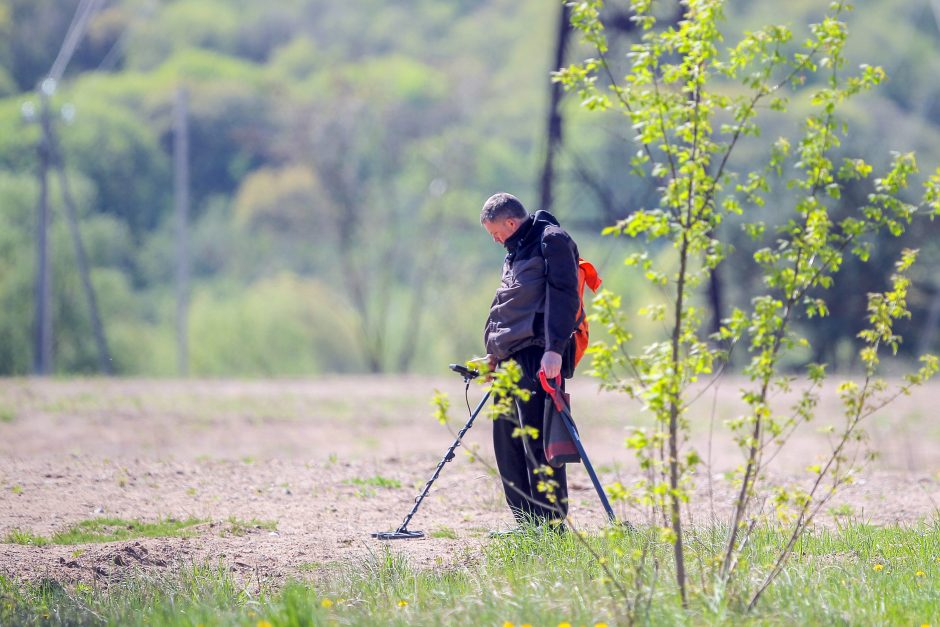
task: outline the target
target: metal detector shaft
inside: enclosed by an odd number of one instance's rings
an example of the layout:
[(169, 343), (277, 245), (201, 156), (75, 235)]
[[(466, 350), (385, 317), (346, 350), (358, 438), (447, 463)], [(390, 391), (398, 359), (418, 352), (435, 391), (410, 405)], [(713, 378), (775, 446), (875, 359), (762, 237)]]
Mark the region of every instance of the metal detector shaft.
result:
[(429, 492), (431, 486), (438, 477), (445, 464), (454, 458), (454, 451), (460, 444), (462, 438), (471, 427), (475, 419), (480, 412), (491, 395), (491, 390), (488, 390), (471, 415), (465, 426), (459, 431), (455, 440), (439, 463), (433, 475), (428, 481), (420, 495), (416, 499), (415, 504), (412, 509), (405, 518), (403, 522), (395, 533), (401, 533), (406, 532), (408, 524), (419, 508), (423, 500)]
[(611, 522), (616, 522), (616, 518), (605, 492), (585, 451), (577, 431), (574, 426), (572, 417), (567, 407), (560, 412), (567, 428), (574, 441), (578, 452), (590, 477), (610, 521)]

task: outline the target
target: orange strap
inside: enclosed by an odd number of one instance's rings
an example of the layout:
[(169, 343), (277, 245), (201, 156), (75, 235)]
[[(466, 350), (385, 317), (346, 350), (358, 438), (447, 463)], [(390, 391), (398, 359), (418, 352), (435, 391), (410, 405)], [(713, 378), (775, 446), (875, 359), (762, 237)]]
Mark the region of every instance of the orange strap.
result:
[(602, 283), (602, 279), (600, 278), (596, 269), (590, 262), (582, 258), (579, 258), (579, 267), (583, 273), (585, 283), (594, 293), (598, 290)]

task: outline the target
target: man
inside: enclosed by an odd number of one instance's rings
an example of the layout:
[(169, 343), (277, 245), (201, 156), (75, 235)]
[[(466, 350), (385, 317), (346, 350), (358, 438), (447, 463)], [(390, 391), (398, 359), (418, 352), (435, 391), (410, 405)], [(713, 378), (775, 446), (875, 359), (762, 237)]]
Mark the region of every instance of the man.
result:
[(503, 267), (501, 284), (492, 303), (484, 334), (487, 358), (491, 367), (512, 359), (521, 366), (523, 376), (517, 385), (532, 392), (529, 401), (518, 403), (518, 416), (504, 416), (494, 422), (493, 434), (496, 463), (503, 481), (506, 500), (517, 522), (546, 523), (563, 518), (567, 512), (567, 488), (565, 467), (554, 469), (554, 505), (536, 486), (548, 478), (536, 471), (547, 464), (541, 440), (512, 435), (518, 427), (533, 427), (541, 433), (546, 394), (539, 383), (538, 373), (541, 368), (552, 382), (560, 374), (571, 376), (573, 366), (569, 346), (580, 312), (578, 285), (578, 251), (576, 245), (551, 214), (545, 211), (529, 214), (518, 199), (508, 193), (497, 193), (486, 200), (481, 213), (481, 223), (496, 243), (504, 245), (507, 251)]

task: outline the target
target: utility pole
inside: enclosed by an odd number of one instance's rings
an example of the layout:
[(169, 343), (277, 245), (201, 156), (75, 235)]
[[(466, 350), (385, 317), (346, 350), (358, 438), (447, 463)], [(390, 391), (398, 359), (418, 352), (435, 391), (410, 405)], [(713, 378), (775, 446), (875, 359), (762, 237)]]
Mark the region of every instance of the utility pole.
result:
[[(53, 373), (53, 342), (52, 273), (49, 234), (51, 222), (51, 211), (49, 206), (48, 171), (53, 158), (58, 161), (60, 178), (64, 190), (66, 180), (61, 164), (61, 158), (56, 159), (54, 152), (50, 99), (54, 93), (76, 49), (83, 37), (89, 21), (98, 9), (101, 0), (80, 0), (65, 37), (48, 75), (39, 85), (40, 110), (39, 117), (41, 136), (38, 146), (39, 166), (38, 174), (40, 190), (36, 238), (37, 256), (35, 290), (34, 349), (34, 374), (43, 376)], [(76, 221), (73, 225), (73, 239), (80, 266), (84, 260), (84, 252), (81, 246)], [(103, 361), (103, 369), (108, 372), (110, 362), (101, 332), (99, 336), (99, 356)], [(100, 327), (94, 302), (94, 294), (88, 290), (87, 266), (83, 278), (92, 306), (92, 317), (96, 326)], [(23, 113), (27, 121), (32, 121), (35, 115), (33, 104), (24, 104)], [(70, 222), (76, 220), (73, 206), (70, 210)], [(70, 204), (70, 196), (65, 200)]]
[(188, 317), (190, 268), (189, 255), (189, 175), (188, 118), (188, 96), (185, 87), (178, 87), (176, 94), (174, 112), (174, 190), (177, 233), (177, 313), (176, 317), (178, 362), (178, 374), (183, 377), (188, 376)]
[(34, 336), (34, 374), (41, 376), (50, 375), (53, 367), (53, 351), (52, 336), (53, 330), (52, 307), (52, 276), (50, 258), (49, 231), (51, 220), (48, 193), (48, 171), (50, 163), (50, 136), (51, 122), (49, 108), (49, 95), (47, 91), (50, 86), (44, 82), (39, 90), (40, 98), (40, 109), (39, 118), (41, 129), (41, 137), (38, 145), (39, 167), (38, 177), (40, 190), (37, 218), (36, 244), (37, 256), (35, 287)]

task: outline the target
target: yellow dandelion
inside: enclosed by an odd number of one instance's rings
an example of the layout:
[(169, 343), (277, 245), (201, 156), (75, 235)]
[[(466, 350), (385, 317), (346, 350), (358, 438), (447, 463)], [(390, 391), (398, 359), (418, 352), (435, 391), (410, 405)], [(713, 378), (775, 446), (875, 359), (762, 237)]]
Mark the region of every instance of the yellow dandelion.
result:
[(332, 607), (334, 603), (333, 601), (327, 598), (326, 598), (321, 601), (321, 606), (324, 608), (328, 609)]
[(273, 627), (272, 623), (266, 620), (260, 620), (259, 622), (258, 620), (256, 627)]
[(398, 606), (404, 608), (402, 607), (406, 607), (408, 604), (408, 602), (406, 600), (402, 599), (398, 601)]
[(873, 566), (873, 570), (877, 572), (879, 572), (883, 570), (884, 569), (884, 565), (882, 564), (876, 564)]
[(608, 627), (607, 623), (599, 622), (597, 623), (595, 623), (594, 627)]
[(920, 626), (922, 627), (931, 627), (931, 624), (927, 623), (925, 623)]
[(520, 627), (533, 627), (532, 624), (527, 623), (523, 623), (525, 624), (520, 625)]
[(923, 577), (927, 574), (923, 571), (919, 570), (915, 573), (915, 576), (919, 577)]
[(503, 624), (503, 627), (515, 627), (514, 623), (513, 623), (509, 621), (505, 621)]
[(567, 622), (563, 622), (558, 624), (558, 627), (571, 627), (571, 624)]

